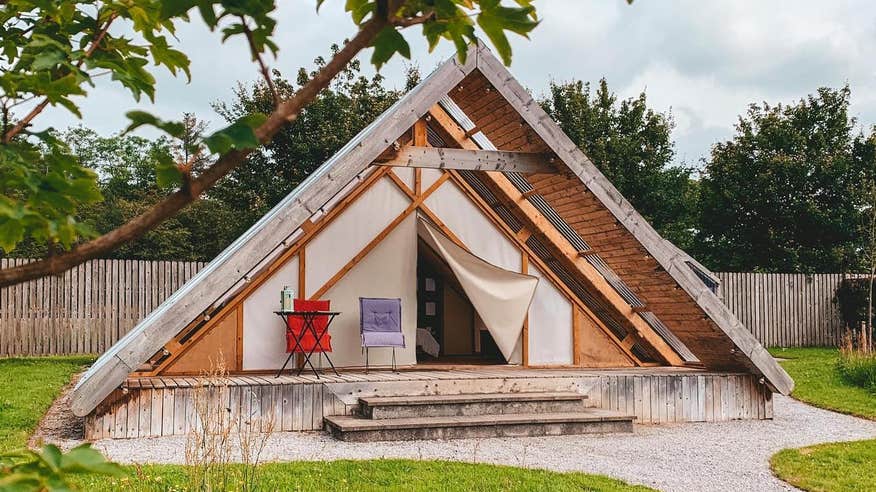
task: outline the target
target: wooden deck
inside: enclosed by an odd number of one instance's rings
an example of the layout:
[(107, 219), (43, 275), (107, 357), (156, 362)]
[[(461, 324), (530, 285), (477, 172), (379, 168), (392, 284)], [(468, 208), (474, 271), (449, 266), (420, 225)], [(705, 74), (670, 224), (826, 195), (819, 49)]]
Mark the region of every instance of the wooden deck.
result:
[(198, 424), (195, 401), (209, 401), (212, 406), (227, 409), (233, 419), (272, 421), (275, 430), (284, 431), (322, 430), (324, 415), (349, 415), (357, 406), (359, 397), (554, 391), (573, 391), (586, 395), (590, 406), (635, 414), (639, 423), (700, 422), (772, 418), (772, 393), (750, 374), (711, 372), (693, 369), (657, 367), (622, 369), (539, 369), (508, 366), (477, 366), (449, 368), (419, 366), (395, 373), (386, 370), (358, 371), (342, 370), (339, 377), (329, 373), (293, 375), (232, 375), (220, 380), (200, 377), (164, 377), (130, 378), (86, 419), (86, 439), (147, 437), (184, 434)]

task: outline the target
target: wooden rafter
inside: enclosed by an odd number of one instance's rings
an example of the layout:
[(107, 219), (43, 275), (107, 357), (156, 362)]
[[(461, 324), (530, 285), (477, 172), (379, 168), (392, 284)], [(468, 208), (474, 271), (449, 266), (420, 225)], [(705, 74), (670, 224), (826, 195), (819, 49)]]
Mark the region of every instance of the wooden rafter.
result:
[[(508, 238), (522, 251), (527, 260), (525, 264), (528, 272), (529, 262), (533, 263), (572, 304), (586, 314), (627, 357), (633, 364), (641, 365), (641, 361), (636, 358), (628, 348), (624, 348), (617, 338), (595, 315), (556, 275), (518, 236), (504, 222), (456, 172), (448, 171), (443, 176), (449, 176), (462, 191), (486, 216)], [(441, 221), (439, 217), (424, 204), (418, 209), (426, 216), (449, 238), (460, 247), (468, 251), (468, 247)], [(396, 174), (390, 172), (389, 177), (405, 194), (412, 196), (412, 192)], [(528, 316), (525, 327), (528, 333)], [(525, 351), (526, 357), (526, 363), (528, 363), (528, 355)]]
[[(498, 173), (487, 173), (480, 174), (501, 199), (519, 208), (525, 224), (535, 232), (545, 237), (549, 246), (559, 251), (558, 258), (567, 268), (576, 273), (620, 315), (632, 326), (638, 336), (645, 341), (670, 365), (683, 365), (683, 361), (675, 351), (636, 313), (632, 309), (599, 272), (585, 259), (578, 256), (578, 252), (540, 212), (527, 200), (522, 197), (522, 193), (505, 177)], [(477, 148), (476, 143), (465, 137), (463, 129), (438, 104), (429, 110), (434, 122), (440, 126), (455, 143), (466, 148)]]
[[(426, 190), (421, 195), (413, 197), (411, 202), (408, 207), (391, 222), (361, 250), (315, 292), (309, 297), (312, 299), (318, 299), (327, 292), (354, 267), (363, 259), (405, 219), (412, 213), (417, 210), (424, 200), (429, 196), (450, 177), (443, 175)], [(388, 173), (388, 176), (394, 180), (399, 178), (393, 173)]]
[(301, 228), (305, 232), (291, 247), (272, 261), (270, 265), (253, 279), (209, 320), (197, 333), (182, 344), (179, 341), (193, 326), (201, 321), (200, 317), (182, 331), (163, 347), (170, 355), (146, 375), (157, 375), (185, 352), (186, 348), (205, 335), (217, 325), (220, 320), (244, 301), (250, 293), (264, 283), (274, 271), (283, 266), (287, 261), (301, 250), (322, 230), (336, 218), (363, 193), (369, 189), (388, 173), (389, 169), (381, 169), (369, 175), (345, 197), (315, 223), (308, 219), (303, 222)]
[(541, 272), (556, 286), (572, 304), (574, 308), (580, 309), (633, 363), (640, 364), (640, 362), (631, 351), (623, 346), (614, 334), (592, 311), (554, 272), (526, 243), (519, 238), (495, 212), (483, 200), (477, 193), (461, 176), (451, 171), (452, 179), (462, 190), (485, 214), (497, 227), (506, 232), (507, 236), (529, 255), (529, 261), (536, 265)]
[(379, 160), (374, 163), (382, 166), (422, 168), (491, 171), (529, 173), (557, 173), (556, 169), (548, 163), (553, 155), (548, 153), (516, 152), (473, 149), (441, 148), (409, 145), (403, 146), (385, 157), (386, 160)]

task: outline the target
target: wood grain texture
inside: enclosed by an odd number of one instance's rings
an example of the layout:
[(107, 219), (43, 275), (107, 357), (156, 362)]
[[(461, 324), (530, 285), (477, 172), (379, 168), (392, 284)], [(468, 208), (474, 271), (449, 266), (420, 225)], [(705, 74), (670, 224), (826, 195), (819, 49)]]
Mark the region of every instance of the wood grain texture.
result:
[(500, 151), (430, 147), (422, 146), (404, 146), (394, 153), (393, 158), (375, 162), (381, 166), (486, 171), (533, 173), (552, 173), (556, 170), (548, 163), (552, 158), (552, 154), (542, 153)]
[(205, 389), (198, 378), (171, 377), (128, 379), (124, 385), (128, 393), (116, 390), (113, 404), (103, 404), (86, 417), (86, 439), (152, 437), (184, 434), (197, 427), (193, 404), (196, 391), (219, 411), (229, 412), (233, 420), (258, 423), (262, 426), (273, 420), (275, 431), (303, 431), (320, 430), (325, 415), (348, 415), (357, 408), (358, 397), (377, 396), (403, 396), (482, 393), (560, 391), (572, 391), (586, 395), (589, 406), (636, 415), (638, 423), (713, 422), (746, 419), (772, 419), (772, 393), (751, 374), (722, 373), (666, 368), (635, 368), (605, 371), (593, 369), (535, 369), (496, 367), (481, 367), (463, 371), (421, 369), (394, 374), (381, 372), (343, 374), (339, 377), (328, 375), (318, 382), (302, 376), (260, 377), (233, 376), (228, 378), (227, 386)]

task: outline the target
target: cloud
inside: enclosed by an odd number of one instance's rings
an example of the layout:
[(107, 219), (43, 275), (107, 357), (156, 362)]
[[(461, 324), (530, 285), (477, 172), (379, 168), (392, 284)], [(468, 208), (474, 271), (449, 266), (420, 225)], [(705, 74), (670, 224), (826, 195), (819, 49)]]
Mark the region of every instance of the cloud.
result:
[[(513, 37), (514, 56), (512, 72), (537, 94), (542, 93), (551, 79), (595, 81), (605, 76), (611, 87), (627, 98), (647, 89), (648, 101), (659, 110), (672, 110), (678, 124), (675, 134), (679, 161), (693, 163), (708, 153), (713, 142), (731, 137), (737, 117), (752, 102), (793, 102), (823, 86), (851, 85), (853, 93), (852, 112), (867, 126), (876, 123), (876, 72), (871, 57), (876, 51), (876, 5), (868, 2), (808, 0), (794, 3), (732, 0), (636, 2), (629, 6), (624, 0), (538, 0), (536, 4), (544, 20), (528, 40)], [(241, 39), (221, 44), (219, 34), (209, 32), (196, 16), (191, 24), (179, 29), (179, 44), (192, 57), (192, 83), (160, 74), (155, 104), (135, 104), (119, 86), (104, 79), (82, 103), (85, 117), (82, 123), (107, 134), (125, 127), (124, 111), (137, 107), (155, 112), (166, 118), (174, 118), (186, 110), (221, 126), (209, 103), (230, 98), (236, 81), (254, 81), (258, 76)], [(279, 2), (277, 37), (281, 54), (270, 64), (292, 77), (299, 66), (311, 67), (314, 57), (327, 54), (329, 46), (353, 34), (353, 26), (340, 0), (326, 2), (317, 15), (313, 1)], [(413, 61), (426, 73), (452, 52), (446, 44), (430, 56), (417, 27), (408, 34), (413, 50)], [(402, 86), (406, 62), (396, 59), (383, 70), (390, 85)], [(78, 122), (63, 110), (54, 109), (40, 119), (42, 125), (64, 126)]]

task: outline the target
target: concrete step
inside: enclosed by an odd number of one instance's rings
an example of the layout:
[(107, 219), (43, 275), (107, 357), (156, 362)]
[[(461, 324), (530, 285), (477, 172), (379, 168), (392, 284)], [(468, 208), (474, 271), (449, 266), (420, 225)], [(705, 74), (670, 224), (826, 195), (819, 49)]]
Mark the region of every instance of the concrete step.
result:
[(506, 437), (544, 436), (621, 432), (628, 433), (633, 431), (634, 416), (593, 408), (586, 408), (577, 412), (463, 416), (449, 416), (414, 418), (402, 418), (373, 420), (358, 416), (330, 416), (325, 418), (326, 427), (333, 437), (340, 440), (358, 442), (390, 441), (430, 439), (446, 439)]
[(534, 392), (532, 393), (507, 393), (380, 397), (364, 397), (359, 399), (359, 412), (362, 417), (376, 420), (423, 417), (461, 416), (523, 414), (578, 412), (585, 408), (586, 395), (570, 392)]

